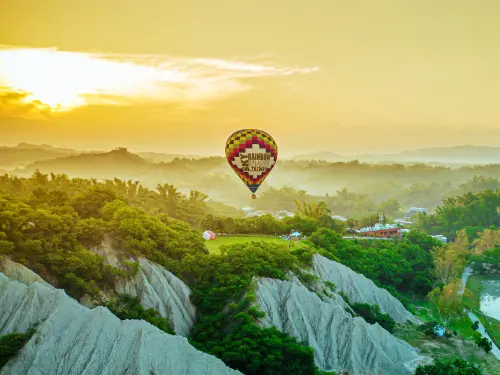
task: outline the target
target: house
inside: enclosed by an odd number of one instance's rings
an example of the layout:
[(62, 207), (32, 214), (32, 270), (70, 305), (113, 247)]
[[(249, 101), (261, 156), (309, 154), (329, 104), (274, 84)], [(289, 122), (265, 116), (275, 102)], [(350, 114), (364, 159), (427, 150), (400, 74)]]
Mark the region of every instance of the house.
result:
[(335, 220), (343, 221), (347, 221), (348, 219), (342, 216), (338, 215), (331, 215), (331, 218)]
[(369, 227), (361, 228), (358, 232), (365, 236), (380, 237), (401, 237), (401, 231), (400, 227), (396, 224), (383, 224), (377, 223), (373, 227)]
[(447, 237), (446, 237), (442, 235), (432, 235), (431, 237), (435, 238), (444, 243), (447, 243)]

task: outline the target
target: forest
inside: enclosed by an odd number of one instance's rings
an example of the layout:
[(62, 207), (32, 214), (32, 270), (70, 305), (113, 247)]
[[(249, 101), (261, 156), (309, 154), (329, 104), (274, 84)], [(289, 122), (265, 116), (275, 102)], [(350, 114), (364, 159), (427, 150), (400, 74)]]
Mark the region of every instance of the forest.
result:
[[(500, 168), (498, 164), (454, 167), (416, 163), (399, 164), (395, 163), (381, 164), (353, 161), (339, 162), (280, 160), (277, 167), (258, 191), (259, 199), (251, 201), (249, 192), (229, 168), (225, 159), (221, 157), (192, 158), (175, 156), (160, 158), (145, 154), (135, 154), (122, 147), (108, 152), (81, 153), (62, 149), (34, 149), (27, 146), (21, 149), (12, 148), (5, 151), (5, 161), (0, 160), (0, 169), (20, 177), (28, 177), (38, 170), (44, 173), (66, 174), (71, 177), (105, 180), (112, 176), (122, 180), (140, 181), (143, 186), (154, 190), (158, 184), (164, 184), (166, 180), (184, 194), (188, 194), (191, 189), (209, 195), (211, 200), (234, 206), (246, 205), (268, 212), (281, 209), (294, 210), (294, 201), (325, 201), (334, 213), (358, 219), (369, 214), (387, 209), (390, 216), (402, 214), (410, 207), (425, 207), (432, 211), (447, 197), (499, 188)], [(231, 210), (233, 216), (242, 215), (241, 211)]]
[[(287, 272), (294, 272), (306, 285), (315, 281), (300, 270), (309, 267), (313, 254), (318, 253), (343, 264), (364, 275), (402, 301), (406, 308), (413, 312), (413, 300), (427, 299), (435, 306), (439, 320), (451, 323), (462, 316), (460, 304), (451, 309), (446, 301), (470, 256), (480, 257), (483, 262), (493, 262), (495, 245), (500, 244), (500, 233), (492, 229), (499, 221), (498, 199), (500, 191), (488, 191), (447, 199), (433, 214), (422, 218), (419, 230), (413, 230), (400, 241), (386, 242), (347, 241), (341, 237), (346, 227), (329, 216), (330, 211), (324, 202), (296, 202), (295, 216), (279, 220), (269, 215), (251, 218), (237, 218), (225, 216), (208, 203), (208, 196), (194, 189), (185, 195), (169, 184), (158, 185), (154, 191), (132, 181), (71, 178), (63, 174), (44, 174), (38, 171), (28, 178), (5, 175), (0, 177), (0, 254), (27, 266), (52, 284), (78, 299), (87, 294), (99, 300), (99, 291), (110, 287), (116, 279), (137, 273), (137, 264), (126, 262), (126, 268), (117, 268), (104, 264), (103, 259), (92, 250), (108, 236), (123, 258), (142, 256), (164, 266), (186, 282), (193, 290), (192, 299), (198, 309), (198, 319), (189, 341), (198, 349), (217, 356), (233, 368), (250, 374), (318, 374), (311, 349), (273, 328), (262, 328), (256, 324), (262, 313), (253, 306), (252, 277), (259, 276), (286, 279)], [(221, 250), (220, 254), (209, 254), (199, 231), (207, 226), (224, 231), (278, 234), (299, 228), (309, 235), (305, 246), (291, 251), (285, 246), (260, 242), (232, 245)], [(145, 310), (135, 300), (125, 297), (106, 305), (122, 319), (142, 318), (168, 332), (172, 329), (155, 311)], [(355, 312), (370, 322), (377, 322), (391, 331), (395, 323), (374, 306), (351, 304)], [(424, 234), (430, 223), (436, 223), (458, 238), (453, 244), (446, 245)]]

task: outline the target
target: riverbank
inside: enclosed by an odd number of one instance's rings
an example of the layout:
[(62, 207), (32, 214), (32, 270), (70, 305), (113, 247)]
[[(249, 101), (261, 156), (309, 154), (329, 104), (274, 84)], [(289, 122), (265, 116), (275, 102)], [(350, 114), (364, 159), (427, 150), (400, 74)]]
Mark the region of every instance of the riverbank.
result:
[(484, 275), (474, 274), (471, 268), (467, 266), (462, 276), (462, 283), (471, 293), (471, 297), (464, 298), (464, 304), (469, 318), (474, 321), (479, 321), (479, 327), (478, 331), (485, 337), (492, 341), (493, 345), (492, 353), (500, 360), (500, 321), (497, 320), (482, 313), (480, 309), (481, 297), (481, 284), (485, 277)]

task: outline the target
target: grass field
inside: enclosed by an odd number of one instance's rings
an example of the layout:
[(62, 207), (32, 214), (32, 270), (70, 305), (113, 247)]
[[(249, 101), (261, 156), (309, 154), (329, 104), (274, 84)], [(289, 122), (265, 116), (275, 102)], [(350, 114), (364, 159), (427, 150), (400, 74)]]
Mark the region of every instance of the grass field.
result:
[(297, 247), (301, 246), (301, 241), (290, 241), (275, 237), (265, 236), (222, 236), (215, 239), (216, 240), (205, 241), (206, 246), (210, 252), (215, 254), (219, 253), (219, 248), (224, 245), (231, 245), (241, 243), (256, 241), (260, 241), (281, 244), (287, 245), (292, 244), (293, 247)]

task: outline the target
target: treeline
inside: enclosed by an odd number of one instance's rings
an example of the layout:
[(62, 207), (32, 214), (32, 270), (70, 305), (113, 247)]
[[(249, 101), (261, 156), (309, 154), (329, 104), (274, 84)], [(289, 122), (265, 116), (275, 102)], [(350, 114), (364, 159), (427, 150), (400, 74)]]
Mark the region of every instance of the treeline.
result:
[(477, 238), (478, 234), (488, 228), (493, 229), (500, 227), (500, 189), (494, 190), (489, 189), (475, 194), (469, 192), (465, 194), (458, 196), (446, 198), (441, 206), (437, 207), (434, 214), (427, 215), (421, 214), (417, 216), (417, 227), (431, 234), (437, 233), (445, 235), (449, 238), (454, 239), (458, 230), (464, 229), (470, 239)]
[(306, 190), (286, 186), (278, 189), (270, 187), (264, 188), (258, 199), (252, 202), (254, 208), (265, 211), (276, 211), (282, 209), (292, 211), (295, 206), (294, 201), (304, 201), (308, 202), (323, 201), (333, 213), (358, 219), (371, 213), (383, 213), (390, 217), (403, 215), (410, 206), (425, 207), (431, 210), (441, 204), (447, 197), (471, 193), (478, 193), (488, 189), (500, 189), (500, 179), (481, 176), (473, 176), (473, 178), (460, 184), (455, 185), (450, 182), (435, 182), (426, 184), (419, 181), (411, 184), (400, 183), (392, 180), (388, 180), (378, 183), (368, 180), (363, 184), (356, 187), (351, 184), (350, 189), (344, 188), (337, 190), (334, 194), (316, 195), (308, 194)]
[[(180, 188), (189, 196), (189, 188), (209, 195), (214, 199), (238, 206), (244, 201), (246, 205), (255, 204), (257, 209), (268, 210), (293, 209), (293, 200), (324, 200), (335, 214), (358, 218), (374, 211), (381, 211), (380, 205), (387, 200), (394, 199), (404, 208), (415, 206), (434, 208), (447, 196), (500, 188), (500, 165), (494, 165), (454, 168), (421, 164), (408, 165), (396, 164), (375, 164), (361, 163), (356, 161), (333, 163), (314, 161), (291, 161), (281, 160), (259, 192), (259, 199), (252, 201), (248, 192), (227, 165), (227, 161), (220, 157), (192, 159), (178, 158), (166, 163), (152, 163), (124, 149), (119, 149), (106, 153), (80, 155), (38, 162), (23, 170), (17, 170), (16, 173), (26, 175), (35, 172), (37, 168), (45, 172), (69, 173), (73, 176), (86, 177), (93, 177), (105, 179), (110, 175), (138, 179), (154, 190), (158, 184), (163, 185), (164, 181)], [(280, 188), (284, 186), (292, 187), (295, 191)], [(393, 216), (391, 212), (382, 211), (389, 216)], [(284, 190), (277, 194), (271, 187), (277, 190)]]
[(440, 242), (418, 231), (412, 231), (405, 235), (401, 241), (375, 241), (368, 243), (364, 241), (354, 241), (344, 240), (341, 235), (327, 228), (320, 228), (308, 238), (313, 250), (348, 267), (374, 281), (377, 285), (386, 289), (408, 306), (408, 302), (404, 295), (416, 295), (424, 297), (429, 293), (438, 282), (435, 271), (435, 267), (431, 250), (444, 246)]
[(345, 233), (346, 224), (341, 221), (332, 219), (330, 215), (326, 214), (316, 218), (298, 215), (278, 219), (268, 213), (267, 215), (244, 218), (233, 218), (229, 217), (208, 215), (204, 217), (201, 224), (203, 228), (209, 229), (217, 233), (232, 234), (276, 235), (280, 235), (289, 234), (293, 231), (297, 231), (304, 235), (309, 235), (316, 231), (318, 228), (323, 227), (329, 228), (339, 233)]

